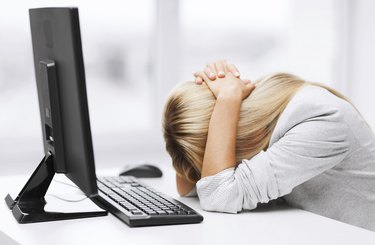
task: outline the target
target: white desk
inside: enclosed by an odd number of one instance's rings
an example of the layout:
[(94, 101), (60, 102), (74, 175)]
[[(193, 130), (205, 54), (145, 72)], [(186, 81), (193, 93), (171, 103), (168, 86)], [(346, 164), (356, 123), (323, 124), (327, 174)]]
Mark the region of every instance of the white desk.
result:
[[(274, 206), (236, 215), (205, 212), (200, 208), (198, 200), (194, 198), (180, 198), (175, 190), (174, 175), (172, 169), (163, 169), (164, 174), (162, 178), (142, 180), (143, 181), (168, 195), (180, 200), (193, 208), (204, 216), (204, 220), (201, 224), (130, 228), (112, 215), (102, 217), (29, 224), (18, 224), (3, 200), (8, 191), (14, 196), (19, 192), (29, 176), (18, 176), (0, 177), (0, 226), (0, 230), (22, 244), (154, 244), (187, 244), (191, 245), (202, 244), (312, 244), (375, 244), (375, 232), (369, 231), (323, 217), (301, 210), (280, 206)], [(54, 194), (72, 199), (77, 198), (78, 191), (73, 187), (53, 182)], [(118, 171), (97, 171), (98, 175), (105, 172), (115, 175)], [(82, 206), (90, 205), (90, 201), (77, 203)], [(55, 197), (48, 196), (52, 201)], [(63, 175), (63, 180), (67, 181)]]

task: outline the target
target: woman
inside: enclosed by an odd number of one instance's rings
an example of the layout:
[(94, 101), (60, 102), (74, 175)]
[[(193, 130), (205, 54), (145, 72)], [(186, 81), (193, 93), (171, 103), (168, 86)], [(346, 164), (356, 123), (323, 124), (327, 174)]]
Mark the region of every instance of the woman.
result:
[(308, 82), (289, 74), (279, 73), (264, 77), (254, 83), (240, 79), (237, 69), (222, 60), (206, 67), (205, 71), (196, 73), (196, 82), (188, 82), (177, 86), (171, 93), (165, 106), (163, 126), (166, 148), (171, 156), (177, 175), (177, 187), (180, 195), (191, 195), (196, 187), (202, 208), (209, 211), (235, 213), (256, 208), (258, 203), (266, 203), (271, 200), (281, 197), (290, 205), (338, 220), (375, 231), (375, 136), (356, 109), (345, 97), (332, 89), (320, 84)]

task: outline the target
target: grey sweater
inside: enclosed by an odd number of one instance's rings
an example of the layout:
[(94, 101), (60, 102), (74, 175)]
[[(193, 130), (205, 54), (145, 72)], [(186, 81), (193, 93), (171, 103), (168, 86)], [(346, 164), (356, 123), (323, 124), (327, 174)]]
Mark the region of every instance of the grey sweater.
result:
[(359, 114), (349, 103), (337, 97), (321, 87), (311, 86), (305, 86), (296, 93), (280, 117), (271, 138), (268, 150), (262, 151), (251, 159), (246, 159), (236, 168), (229, 168), (215, 175), (202, 178), (197, 184), (197, 191), (202, 208), (209, 211), (236, 213), (242, 210), (256, 209), (258, 203), (266, 203), (271, 200), (283, 197), (286, 202), (293, 206), (341, 221), (375, 231), (375, 138), (373, 133)]

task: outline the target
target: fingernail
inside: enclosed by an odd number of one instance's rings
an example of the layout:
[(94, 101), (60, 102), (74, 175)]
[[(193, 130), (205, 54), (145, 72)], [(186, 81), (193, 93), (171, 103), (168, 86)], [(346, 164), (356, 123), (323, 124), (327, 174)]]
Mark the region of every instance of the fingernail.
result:
[(210, 73), (209, 78), (213, 79), (214, 78), (217, 76), (213, 73)]
[(240, 77), (240, 73), (238, 72), (237, 71), (234, 75), (237, 77)]
[(221, 77), (225, 76), (225, 73), (223, 71), (219, 71), (218, 74), (218, 76), (223, 76)]

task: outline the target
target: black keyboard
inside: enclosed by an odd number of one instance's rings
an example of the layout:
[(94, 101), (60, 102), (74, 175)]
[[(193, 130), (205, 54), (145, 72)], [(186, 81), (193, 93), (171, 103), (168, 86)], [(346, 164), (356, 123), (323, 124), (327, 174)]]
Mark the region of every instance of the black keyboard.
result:
[(191, 208), (184, 204), (159, 192), (152, 188), (140, 182), (137, 178), (129, 176), (121, 176), (117, 177), (105, 177), (97, 179), (97, 183), (99, 192), (99, 197), (95, 199), (101, 203), (104, 207), (107, 210), (124, 222), (130, 226), (170, 225), (175, 224), (200, 223), (203, 219), (203, 217)]

